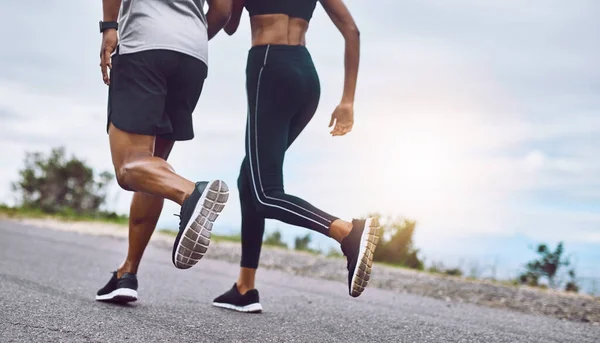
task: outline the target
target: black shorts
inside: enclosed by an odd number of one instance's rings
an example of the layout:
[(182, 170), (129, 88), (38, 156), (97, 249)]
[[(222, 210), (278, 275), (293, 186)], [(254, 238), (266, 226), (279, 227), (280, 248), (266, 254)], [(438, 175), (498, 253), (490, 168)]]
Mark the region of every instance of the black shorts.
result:
[(112, 58), (112, 69), (110, 75), (110, 81), (108, 101), (108, 117), (107, 130), (111, 122), (116, 127), (124, 131), (137, 134), (156, 136), (173, 141), (191, 140), (194, 136), (192, 116), (200, 96), (207, 73), (207, 65), (199, 59), (178, 52), (167, 50), (151, 50), (128, 54), (119, 54), (118, 50)]

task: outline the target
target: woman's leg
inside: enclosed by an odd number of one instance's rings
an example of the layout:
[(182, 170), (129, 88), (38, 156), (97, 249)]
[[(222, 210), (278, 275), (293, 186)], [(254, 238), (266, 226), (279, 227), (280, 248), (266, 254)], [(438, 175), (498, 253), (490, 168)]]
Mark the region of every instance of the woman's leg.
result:
[[(254, 205), (254, 197), (252, 194), (252, 185), (250, 179), (250, 175), (248, 158), (246, 157), (242, 163), (238, 182), (242, 219), (241, 231), (242, 249), (240, 271), (236, 285), (240, 294), (245, 294), (247, 291), (255, 289), (255, 281), (260, 255), (265, 226), (265, 219), (256, 209)], [(310, 121), (314, 115), (318, 101), (310, 102), (293, 118), (290, 128), (288, 138), (287, 148), (289, 148)], [(350, 232), (353, 224), (336, 218), (331, 225), (330, 230), (330, 235), (340, 243)]]
[(248, 119), (246, 137), (246, 155), (248, 159), (248, 176), (251, 186), (251, 192), (257, 212), (265, 218), (276, 219), (289, 224), (304, 227), (330, 236), (330, 226), (337, 218), (317, 208), (301, 198), (285, 193), (283, 183), (283, 164), (285, 153), (289, 145), (292, 123), (302, 105), (306, 100), (306, 83), (302, 68), (295, 67), (292, 61), (286, 60), (288, 56), (280, 51), (274, 51), (270, 58), (268, 47), (262, 55), (250, 56), (247, 73)]
[(245, 158), (241, 166), (240, 174), (238, 180), (238, 187), (240, 200), (241, 214), (241, 239), (242, 243), (241, 260), (241, 268), (256, 269), (258, 266), (265, 226), (265, 218), (257, 212), (254, 203), (248, 169), (249, 169), (248, 159)]
[[(242, 216), (242, 224), (241, 228), (242, 236), (242, 253), (240, 273), (236, 284), (240, 293), (244, 295), (247, 291), (255, 288), (255, 277), (259, 262), (265, 223), (264, 218), (256, 210), (254, 206), (254, 199), (252, 186), (250, 178), (250, 169), (248, 156), (243, 161), (238, 180), (238, 187), (240, 195), (240, 200)], [(287, 139), (286, 150), (291, 146), (312, 119), (317, 109), (320, 96), (320, 87), (317, 74), (315, 72), (312, 81), (308, 88), (309, 94), (305, 98), (306, 100), (301, 108), (292, 118), (290, 122)], [(331, 224), (329, 230), (330, 236), (340, 243), (348, 235), (352, 228), (352, 224), (336, 218)]]
[[(317, 75), (314, 68), (306, 75), (294, 73), (305, 68), (296, 68), (292, 71), (278, 68), (281, 64), (275, 62), (274, 66), (268, 67), (268, 47), (259, 67), (250, 55), (247, 71), (247, 86), (249, 106), (246, 139), (246, 157), (242, 166), (239, 181), (242, 212), (255, 220), (244, 220), (242, 227), (242, 262), (238, 280), (232, 289), (214, 300), (215, 305), (246, 312), (249, 310), (234, 303), (249, 303), (248, 307), (262, 308), (258, 302), (258, 296), (254, 283), (264, 229), (264, 220), (259, 226), (257, 218), (267, 218), (276, 219), (294, 225), (305, 227), (332, 237), (341, 244), (342, 249), (348, 260), (348, 275), (349, 293), (353, 296), (359, 296), (369, 278), (373, 252), (376, 244), (374, 234), (377, 223), (369, 219), (362, 221), (345, 222), (318, 209), (302, 199), (285, 193), (283, 186), (283, 162), (286, 151), (304, 129), (315, 113), (320, 95)], [(255, 212), (250, 207), (250, 196), (254, 202)], [(305, 106), (294, 106), (300, 102)], [(252, 223), (256, 225), (243, 225)]]

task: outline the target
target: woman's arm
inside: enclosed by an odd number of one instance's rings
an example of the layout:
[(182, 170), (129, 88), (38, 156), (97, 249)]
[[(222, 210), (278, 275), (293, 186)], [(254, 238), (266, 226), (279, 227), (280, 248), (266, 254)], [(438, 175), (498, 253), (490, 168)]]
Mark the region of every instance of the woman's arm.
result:
[(238, 29), (245, 2), (244, 0), (233, 0), (231, 15), (224, 29), (225, 32), (230, 36), (234, 34)]
[(360, 33), (349, 11), (342, 0), (319, 0), (328, 15), (345, 39), (345, 59), (344, 57), (345, 69), (344, 88), (341, 103), (345, 105), (353, 105), (358, 73), (360, 52)]

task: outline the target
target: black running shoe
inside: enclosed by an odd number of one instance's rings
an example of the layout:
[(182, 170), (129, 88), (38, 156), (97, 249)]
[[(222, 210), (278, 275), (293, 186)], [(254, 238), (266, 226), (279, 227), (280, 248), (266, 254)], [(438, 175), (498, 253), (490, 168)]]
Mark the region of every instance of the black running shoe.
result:
[(213, 300), (213, 306), (232, 310), (240, 312), (251, 313), (257, 313), (262, 312), (262, 307), (259, 301), (259, 292), (255, 289), (250, 290), (243, 295), (241, 295), (235, 282), (233, 286), (230, 290)]
[(229, 189), (225, 182), (220, 180), (215, 180), (210, 182), (198, 182), (193, 192), (183, 204), (180, 211), (180, 217), (179, 232), (174, 242), (172, 254), (172, 261), (176, 268), (183, 269), (187, 269), (193, 266), (203, 257), (207, 250), (210, 242), (211, 232), (213, 225), (219, 214), (223, 209), (229, 197)]
[(379, 241), (380, 229), (377, 218), (369, 218), (365, 220), (352, 220), (353, 227), (350, 233), (341, 243), (341, 248), (344, 254), (347, 258), (348, 280), (349, 294), (353, 297), (357, 297), (361, 295), (367, 285), (370, 278), (374, 252)]
[(119, 303), (124, 303), (136, 301), (138, 296), (137, 292), (138, 284), (137, 278), (135, 274), (128, 273), (124, 273), (121, 278), (117, 278), (117, 273), (115, 270), (111, 278), (105, 286), (97, 292), (96, 299), (98, 301), (112, 302)]

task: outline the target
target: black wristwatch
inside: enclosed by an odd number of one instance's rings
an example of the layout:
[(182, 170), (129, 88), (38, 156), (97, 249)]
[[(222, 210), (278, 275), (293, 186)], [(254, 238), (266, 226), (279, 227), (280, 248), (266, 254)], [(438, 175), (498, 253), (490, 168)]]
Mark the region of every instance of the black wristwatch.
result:
[(105, 30), (109, 29), (113, 29), (118, 30), (118, 22), (114, 21), (110, 21), (106, 22), (100, 21), (99, 24), (100, 31), (102, 34)]

